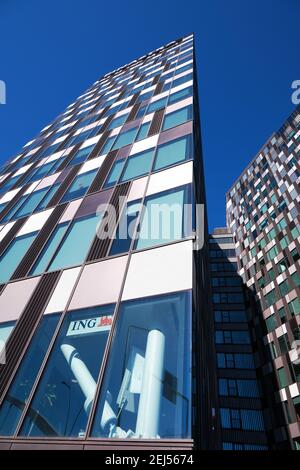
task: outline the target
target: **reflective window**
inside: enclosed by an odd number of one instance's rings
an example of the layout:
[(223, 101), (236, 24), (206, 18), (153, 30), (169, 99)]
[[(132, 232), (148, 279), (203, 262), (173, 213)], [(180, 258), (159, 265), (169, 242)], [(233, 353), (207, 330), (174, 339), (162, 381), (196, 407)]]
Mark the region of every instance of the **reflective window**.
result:
[(148, 132), (150, 127), (151, 121), (148, 122), (143, 124), (142, 124), (139, 130), (136, 140), (137, 141), (141, 140), (147, 137)]
[(45, 196), (40, 203), (36, 208), (35, 211), (40, 211), (44, 209), (48, 204), (56, 192), (56, 191), (60, 185), (60, 183), (56, 183), (58, 184), (55, 184), (50, 188)]
[(86, 172), (76, 176), (73, 182), (62, 199), (61, 202), (67, 202), (77, 198), (83, 197), (81, 196), (85, 195), (85, 194), (93, 180), (98, 170), (99, 169), (93, 169), (93, 170)]
[(108, 187), (113, 185), (118, 181), (124, 165), (125, 159), (121, 159), (116, 161), (115, 161), (111, 169), (106, 181), (104, 185), (104, 187)]
[(59, 224), (55, 229), (47, 242), (33, 268), (29, 274), (34, 275), (41, 273), (45, 271), (57, 248), (68, 228), (69, 222), (64, 222), (66, 223)]
[(192, 158), (192, 142), (191, 135), (186, 136), (158, 146), (156, 154), (154, 166), (154, 170), (158, 170), (165, 167), (176, 164), (185, 160)]
[(23, 205), (19, 206), (19, 203), (18, 205), (19, 209), (15, 211), (11, 217), (12, 218), (20, 218), (25, 216), (31, 214), (42, 200), (48, 191), (49, 187), (39, 190), (35, 191), (25, 197), (25, 201)]
[(192, 96), (193, 92), (193, 88), (192, 87), (188, 87), (181, 90), (170, 95), (169, 99), (168, 104), (169, 105), (173, 104), (189, 97)]
[(165, 107), (168, 99), (168, 97), (164, 97), (154, 102), (149, 104), (147, 111), (147, 114), (154, 112), (157, 110)]
[(189, 205), (191, 198), (189, 185), (181, 187), (172, 189), (172, 190), (150, 196), (145, 199), (145, 207), (142, 216), (140, 233), (135, 248), (140, 249), (180, 239), (191, 234), (192, 224), (191, 203)]
[(119, 225), (115, 235), (114, 241), (111, 248), (110, 255), (116, 255), (116, 254), (128, 252), (130, 248), (132, 238), (133, 238), (136, 225), (141, 206), (141, 201), (135, 201), (128, 204), (125, 208), (120, 219)]
[(92, 433), (96, 437), (125, 438), (186, 438), (190, 436), (191, 386), (191, 331), (191, 296), (189, 291), (180, 293), (137, 300), (122, 303), (119, 322), (105, 374)]
[(60, 332), (50, 356), (47, 365), (24, 422), (21, 432), (22, 436), (63, 436), (84, 437), (87, 420), (95, 394), (98, 376), (108, 336), (111, 326), (114, 307), (110, 306), (96, 307), (71, 312), (67, 313)]
[(113, 150), (118, 149), (124, 146), (131, 144), (134, 140), (138, 130), (138, 128), (134, 128), (129, 130), (128, 130), (119, 134), (117, 137), (115, 142), (112, 148)]
[(51, 270), (55, 270), (74, 265), (79, 265), (84, 261), (91, 243), (96, 234), (97, 223), (100, 221), (100, 216), (93, 214), (88, 216), (74, 220), (67, 232), (66, 236), (64, 238), (56, 255), (49, 268)]
[(93, 149), (94, 147), (94, 145), (90, 145), (92, 146), (89, 146), (79, 150), (78, 151), (69, 163), (68, 166), (71, 166), (79, 164), (84, 162), (87, 158)]
[(120, 181), (125, 181), (136, 178), (143, 175), (148, 174), (151, 168), (154, 152), (154, 148), (131, 156), (127, 159), (123, 173)]
[(14, 321), (8, 321), (10, 322), (6, 322), (0, 323), (0, 355), (2, 351), (2, 347), (3, 343), (5, 344), (11, 333), (14, 328), (16, 322)]
[(166, 115), (163, 122), (162, 130), (165, 130), (179, 125), (184, 123), (189, 120), (192, 119), (192, 106), (188, 106), (175, 111)]
[(35, 238), (38, 232), (33, 232), (28, 234), (21, 236), (16, 237), (8, 247), (0, 258), (0, 283), (4, 283), (8, 281), (14, 272), (27, 251)]
[(42, 320), (41, 323), (34, 336), (24, 358), (0, 408), (0, 436), (9, 436), (14, 433), (19, 419), (30, 394), (32, 387), (53, 335), (58, 319), (58, 315), (45, 315)]
[(114, 118), (109, 125), (107, 129), (107, 130), (111, 130), (118, 127), (122, 126), (125, 122), (128, 116), (128, 114), (124, 114), (124, 115)]

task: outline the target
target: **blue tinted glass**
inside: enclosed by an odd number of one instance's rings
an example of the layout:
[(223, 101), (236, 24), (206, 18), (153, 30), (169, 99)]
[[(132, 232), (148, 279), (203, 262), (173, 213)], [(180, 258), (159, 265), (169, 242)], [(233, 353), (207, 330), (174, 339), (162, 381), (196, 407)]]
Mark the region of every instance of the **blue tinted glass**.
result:
[(17, 177), (9, 178), (0, 188), (0, 193), (7, 191), (15, 185), (18, 180), (19, 180), (20, 176), (15, 176)]
[(184, 83), (193, 79), (193, 75), (194, 74), (190, 73), (184, 76), (174, 80), (172, 84), (172, 87), (176, 87)]
[(53, 233), (47, 242), (40, 255), (38, 259), (30, 273), (31, 275), (35, 275), (44, 272), (46, 269), (58, 246), (66, 232), (68, 226), (68, 222), (66, 222), (57, 226)]
[(98, 170), (96, 169), (89, 171), (90, 172), (83, 173), (77, 176), (64, 196), (61, 201), (62, 202), (66, 202), (80, 197), (84, 195), (92, 182)]
[(46, 164), (45, 164), (38, 168), (32, 176), (28, 179), (26, 179), (26, 182), (33, 182), (43, 178), (49, 171), (52, 167), (54, 163), (55, 162), (51, 162)]
[(89, 154), (90, 154), (94, 147), (94, 145), (91, 145), (91, 146), (84, 148), (78, 151), (71, 161), (70, 161), (68, 165), (75, 165), (84, 162), (87, 158)]
[(136, 140), (137, 141), (141, 140), (147, 137), (148, 131), (150, 127), (151, 121), (148, 122), (143, 124), (142, 125), (138, 133)]
[(2, 346), (3, 342), (5, 344), (7, 341), (14, 328), (16, 322), (14, 321), (8, 321), (10, 322), (6, 322), (0, 323), (0, 337), (1, 351), (1, 355), (2, 353)]
[(118, 149), (124, 146), (131, 144), (134, 140), (137, 133), (138, 128), (134, 128), (124, 132), (118, 135), (116, 140), (112, 148), (113, 150)]
[(108, 127), (108, 130), (111, 130), (118, 127), (123, 125), (126, 120), (128, 115), (126, 114), (121, 116), (120, 116), (112, 120)]
[(118, 226), (114, 241), (111, 248), (110, 255), (114, 255), (120, 253), (128, 252), (130, 248), (132, 237), (134, 236), (134, 232), (140, 209), (141, 201), (136, 201), (127, 205), (124, 210)]
[(106, 304), (106, 306), (68, 312), (64, 319), (61, 330), (52, 350), (42, 377), (25, 419), (24, 425), (21, 430), (21, 435), (32, 436), (65, 436), (84, 437), (85, 428), (96, 390), (96, 386), (108, 335), (111, 327), (114, 306)]
[(23, 360), (3, 402), (0, 408), (0, 436), (9, 436), (14, 433), (20, 417), (31, 391), (35, 379), (46, 353), (57, 323), (59, 315), (45, 315), (40, 325), (34, 336)]
[(2, 220), (2, 222), (5, 222), (11, 219), (17, 211), (23, 204), (24, 202), (28, 197), (28, 195), (24, 195), (20, 197), (20, 198), (17, 202), (12, 208), (6, 215)]
[(192, 95), (193, 91), (192, 87), (186, 87), (188, 88), (184, 88), (184, 89), (170, 95), (168, 105), (175, 103), (183, 99), (185, 99)]
[(151, 113), (155, 111), (164, 107), (165, 107), (168, 98), (166, 97), (162, 98), (161, 99), (149, 104), (148, 108), (147, 109), (147, 114)]
[(104, 187), (107, 187), (115, 184), (118, 180), (120, 176), (125, 160), (126, 159), (121, 159), (123, 160), (119, 160), (114, 163), (107, 179), (105, 183)]
[(4, 283), (8, 281), (16, 269), (22, 259), (35, 238), (37, 233), (38, 232), (32, 232), (32, 233), (17, 237), (13, 241), (9, 246), (0, 259), (0, 283)]
[(109, 152), (112, 146), (112, 145), (116, 138), (114, 135), (113, 137), (109, 137), (106, 141), (104, 145), (101, 149), (101, 155), (103, 155)]
[[(142, 217), (141, 228), (136, 246), (137, 249), (140, 249), (180, 239), (184, 236), (190, 234), (191, 228), (191, 215), (187, 213), (188, 208), (183, 205), (188, 203), (188, 187), (181, 187), (170, 191), (146, 198), (145, 203), (145, 208)], [(185, 208), (186, 214), (183, 212)]]
[(93, 437), (101, 437), (120, 438), (121, 436), (133, 439), (138, 438), (189, 438), (191, 431), (191, 372), (191, 332), (191, 292), (185, 292), (136, 300), (122, 303), (117, 330), (114, 336), (108, 364), (106, 368), (92, 432)]
[(191, 157), (191, 140), (189, 136), (183, 137), (159, 146), (157, 150), (154, 167), (155, 171), (156, 170), (181, 162)]
[(78, 219), (73, 222), (66, 235), (59, 250), (51, 264), (49, 270), (55, 270), (70, 266), (80, 264), (84, 261), (91, 243), (96, 234), (96, 226), (101, 217), (94, 214)]
[(174, 127), (183, 123), (191, 119), (192, 117), (192, 111), (191, 106), (177, 110), (165, 116), (163, 124), (162, 130), (165, 130)]
[(44, 198), (35, 210), (38, 211), (43, 210), (47, 205), (50, 201), (58, 188), (60, 185), (60, 183), (56, 183), (58, 184), (54, 184), (48, 191), (45, 197)]
[(154, 149), (152, 149), (132, 156), (128, 158), (120, 181), (124, 181), (136, 178), (136, 177), (141, 176), (146, 174), (150, 171), (154, 153)]
[(25, 202), (21, 208), (14, 214), (14, 218), (19, 218), (29, 214), (32, 213), (37, 206), (43, 198), (47, 192), (49, 188), (44, 188), (38, 191), (35, 191), (28, 196)]

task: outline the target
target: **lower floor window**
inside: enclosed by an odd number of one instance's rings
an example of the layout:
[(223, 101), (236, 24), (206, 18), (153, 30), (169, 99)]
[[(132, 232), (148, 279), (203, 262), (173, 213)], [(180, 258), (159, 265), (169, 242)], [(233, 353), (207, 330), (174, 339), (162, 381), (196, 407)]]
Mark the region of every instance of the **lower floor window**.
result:
[(128, 438), (190, 438), (191, 362), (190, 351), (191, 297), (189, 292), (173, 294), (124, 302), (121, 306), (119, 322), (105, 374), (92, 432), (93, 437)]

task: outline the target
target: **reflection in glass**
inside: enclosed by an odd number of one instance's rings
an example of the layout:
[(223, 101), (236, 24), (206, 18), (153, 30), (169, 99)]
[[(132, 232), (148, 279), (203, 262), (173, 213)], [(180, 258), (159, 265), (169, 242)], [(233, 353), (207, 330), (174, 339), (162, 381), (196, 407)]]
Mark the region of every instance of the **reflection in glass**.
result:
[(190, 291), (125, 302), (122, 303), (119, 322), (105, 374), (92, 432), (93, 437), (128, 438), (186, 438), (190, 436), (191, 362), (191, 298)]
[(9, 436), (14, 433), (19, 419), (27, 401), (41, 364), (53, 335), (58, 319), (58, 314), (44, 316), (41, 323), (32, 340), (28, 350), (23, 360), (3, 402), (0, 408), (0, 436)]
[(69, 312), (65, 318), (60, 332), (50, 356), (39, 385), (26, 416), (21, 432), (22, 436), (66, 436), (83, 437), (89, 413), (94, 397), (97, 380), (108, 336), (111, 326), (114, 307), (110, 306), (97, 307)]

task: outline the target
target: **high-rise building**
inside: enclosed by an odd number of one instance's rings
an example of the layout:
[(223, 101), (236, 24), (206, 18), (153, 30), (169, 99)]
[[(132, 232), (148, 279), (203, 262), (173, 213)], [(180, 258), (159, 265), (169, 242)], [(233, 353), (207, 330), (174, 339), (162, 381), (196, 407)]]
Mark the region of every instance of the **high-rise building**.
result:
[(238, 270), (247, 288), (248, 297), (256, 365), (259, 369), (263, 388), (264, 400), (269, 412), (266, 428), (269, 435), (273, 440), (275, 448), (285, 448), (300, 449), (300, 299), (300, 193), (299, 189), (300, 175), (300, 107), (297, 107), (279, 131), (273, 134), (231, 188), (227, 195), (227, 220), (228, 226), (234, 237), (238, 263)]
[(213, 310), (215, 329), (216, 371), (218, 386), (218, 410), (220, 418), (220, 426), (222, 446), (222, 450), (266, 450), (271, 447), (266, 430), (266, 422), (268, 415), (268, 409), (264, 409), (263, 391), (255, 361), (255, 357), (252, 344), (251, 325), (249, 316), (247, 292), (244, 288), (241, 277), (237, 274), (237, 259), (235, 247), (231, 232), (226, 228), (219, 228), (214, 230), (209, 240), (210, 254), (210, 264)]
[(187, 36), (158, 49), (106, 75), (95, 83), (0, 170), (0, 339), (5, 345), (0, 372), (0, 448), (121, 448), (151, 448), (168, 449), (217, 448), (216, 387), (213, 346), (213, 323), (208, 295), (208, 240), (205, 211), (201, 210), (205, 202), (197, 90), (192, 36)]

